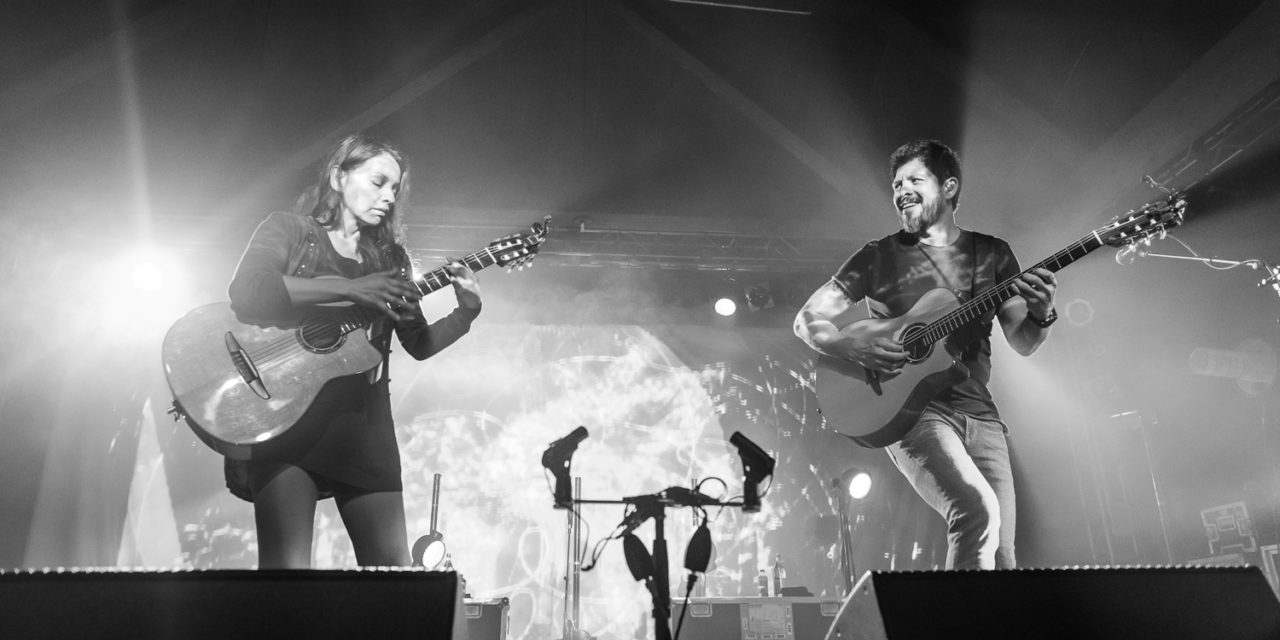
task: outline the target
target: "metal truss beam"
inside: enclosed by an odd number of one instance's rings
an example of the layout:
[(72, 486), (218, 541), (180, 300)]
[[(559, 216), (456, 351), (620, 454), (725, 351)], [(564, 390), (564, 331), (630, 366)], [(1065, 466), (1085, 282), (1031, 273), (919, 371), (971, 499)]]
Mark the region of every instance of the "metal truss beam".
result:
[(1183, 190), (1189, 189), (1218, 170), (1245, 150), (1280, 126), (1280, 78), (1267, 86), (1219, 123), (1150, 175), (1157, 184), (1166, 185)]
[[(554, 229), (538, 253), (537, 264), (547, 266), (722, 271), (753, 273), (796, 273), (831, 272), (862, 243), (852, 238), (802, 236), (716, 231), (588, 228), (584, 226)], [(234, 257), (240, 253), (258, 221), (229, 224), (227, 219), (210, 216), (166, 216), (155, 219), (154, 235), (167, 247), (188, 253)], [(464, 256), (518, 230), (515, 225), (452, 223), (414, 223), (406, 225), (407, 247), (412, 255), (424, 265)]]
[[(1256, 9), (1118, 131), (1113, 137), (1082, 162), (1073, 182), (1087, 187), (1086, 194), (1078, 204), (1077, 219), (1095, 221), (1158, 195), (1147, 189), (1137, 189), (1144, 175), (1167, 177), (1185, 172), (1195, 166), (1201, 171), (1220, 165), (1223, 157), (1211, 163), (1207, 157), (1192, 164), (1187, 163), (1188, 155), (1198, 156), (1206, 141), (1220, 133), (1225, 134), (1224, 125), (1234, 121), (1272, 87), (1277, 79), (1276, 60), (1280, 58), (1280, 0), (1263, 0)], [(1182, 179), (1199, 179), (1187, 173)], [(1176, 182), (1170, 186), (1186, 188)]]
[[(840, 238), (796, 237), (745, 233), (604, 229), (579, 229), (555, 229), (539, 252), (538, 263), (547, 266), (603, 267), (772, 273), (824, 272), (833, 270), (857, 247), (854, 241)], [(463, 255), (477, 249), (496, 237), (488, 234), (499, 233), (494, 227), (459, 225), (414, 224), (409, 226), (408, 247), (415, 257), (427, 262)]]
[(131, 64), (140, 52), (163, 42), (205, 22), (209, 16), (236, 2), (234, 0), (201, 0), (197, 1), (170, 3), (143, 16), (123, 23), (111, 33), (90, 43), (71, 54), (55, 62), (24, 80), (0, 89), (0, 123), (5, 123), (37, 109), (76, 87), (119, 64)]

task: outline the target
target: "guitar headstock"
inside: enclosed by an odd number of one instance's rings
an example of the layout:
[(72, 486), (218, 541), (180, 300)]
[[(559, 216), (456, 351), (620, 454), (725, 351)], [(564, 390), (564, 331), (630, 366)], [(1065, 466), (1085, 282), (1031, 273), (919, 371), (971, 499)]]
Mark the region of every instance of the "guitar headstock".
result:
[(543, 220), (531, 225), (529, 233), (515, 234), (495, 240), (488, 245), (487, 249), (494, 257), (496, 264), (511, 269), (521, 269), (529, 264), (536, 255), (549, 233), (551, 216), (544, 216)]
[(1177, 192), (1172, 192), (1167, 199), (1152, 202), (1127, 213), (1111, 223), (1094, 231), (1099, 240), (1107, 245), (1118, 247), (1131, 246), (1139, 242), (1148, 242), (1157, 235), (1162, 237), (1168, 230), (1182, 223), (1187, 203), (1185, 196)]

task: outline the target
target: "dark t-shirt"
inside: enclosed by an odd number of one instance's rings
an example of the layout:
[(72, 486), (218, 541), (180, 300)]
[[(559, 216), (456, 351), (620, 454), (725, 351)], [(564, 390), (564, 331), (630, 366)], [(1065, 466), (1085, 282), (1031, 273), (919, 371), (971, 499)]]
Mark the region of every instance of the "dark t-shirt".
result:
[[(999, 238), (962, 229), (955, 242), (945, 247), (936, 247), (917, 242), (913, 236), (900, 232), (869, 242), (847, 260), (833, 277), (833, 281), (855, 303), (866, 299), (873, 317), (888, 318), (904, 315), (926, 292), (939, 288), (951, 291), (963, 303), (997, 284), (1015, 276), (1021, 271), (1017, 260), (1008, 244)], [(949, 340), (960, 350), (962, 363), (971, 371), (968, 379), (939, 393), (934, 402), (977, 417), (999, 418), (998, 410), (987, 387), (990, 376), (991, 333), (995, 311), (990, 311), (978, 320), (954, 332)]]

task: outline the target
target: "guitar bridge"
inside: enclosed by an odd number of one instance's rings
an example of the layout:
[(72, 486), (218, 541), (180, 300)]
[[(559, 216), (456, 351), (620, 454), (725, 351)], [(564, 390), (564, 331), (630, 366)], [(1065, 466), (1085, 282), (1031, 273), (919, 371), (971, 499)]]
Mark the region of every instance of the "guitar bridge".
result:
[(863, 367), (865, 381), (877, 396), (884, 396), (880, 382), (880, 373), (869, 368)]
[(171, 416), (172, 420), (175, 422), (186, 419), (187, 415), (175, 399), (166, 411), (167, 414)]
[(229, 331), (224, 334), (224, 342), (232, 362), (238, 373), (247, 385), (262, 399), (270, 399), (271, 395), (266, 389), (254, 364), (242, 348), (233, 334)]

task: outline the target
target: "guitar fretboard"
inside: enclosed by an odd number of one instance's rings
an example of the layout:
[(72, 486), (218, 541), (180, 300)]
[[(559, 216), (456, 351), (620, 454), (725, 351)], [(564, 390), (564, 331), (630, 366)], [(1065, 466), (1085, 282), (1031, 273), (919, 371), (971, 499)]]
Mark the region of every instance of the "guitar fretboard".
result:
[(931, 323), (907, 341), (905, 345), (909, 351), (915, 348), (923, 348), (933, 344), (995, 309), (1006, 300), (1017, 294), (1014, 283), (1021, 275), (1038, 268), (1056, 272), (1104, 245), (1096, 230), (1046, 259), (974, 297), (973, 299)]
[[(353, 306), (327, 316), (329, 320), (337, 322), (340, 330), (343, 334), (363, 328), (384, 316), (377, 311), (359, 306)], [(452, 277), (445, 267), (439, 267), (410, 281), (423, 297), (452, 283)], [(498, 263), (499, 259), (489, 246), (481, 250), (468, 255), (457, 261), (474, 271), (478, 271)]]
[[(415, 286), (423, 296), (449, 285), (452, 281), (452, 277), (444, 267), (440, 267), (423, 275), (412, 281)], [(478, 271), (489, 266), (496, 264), (498, 260), (489, 247), (458, 260), (473, 271)]]

